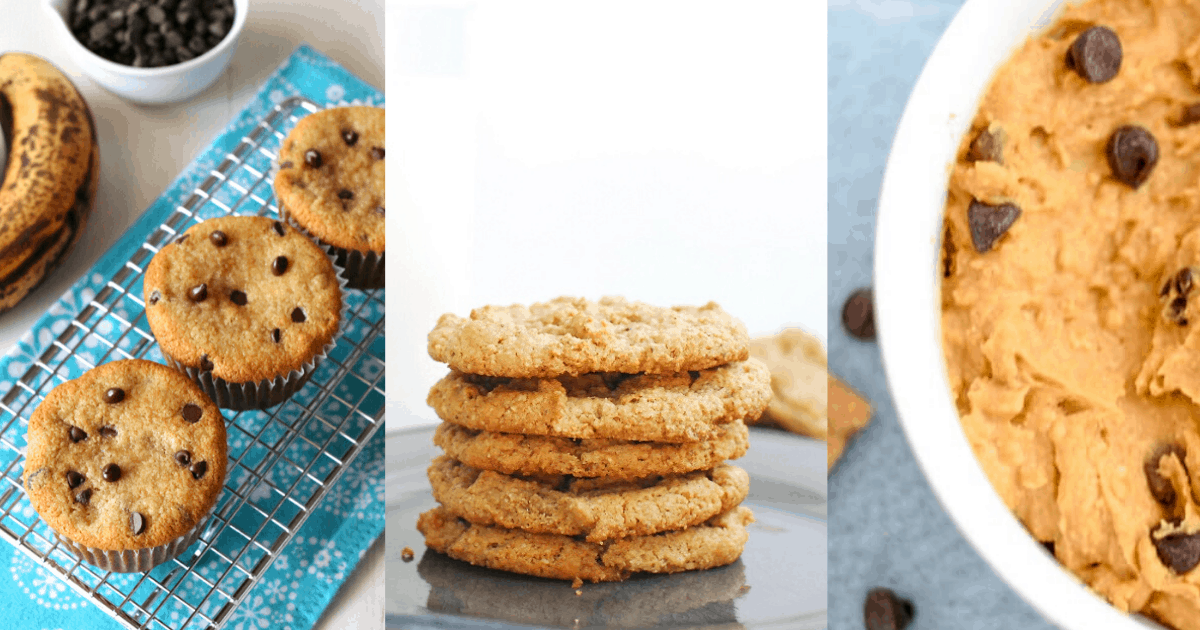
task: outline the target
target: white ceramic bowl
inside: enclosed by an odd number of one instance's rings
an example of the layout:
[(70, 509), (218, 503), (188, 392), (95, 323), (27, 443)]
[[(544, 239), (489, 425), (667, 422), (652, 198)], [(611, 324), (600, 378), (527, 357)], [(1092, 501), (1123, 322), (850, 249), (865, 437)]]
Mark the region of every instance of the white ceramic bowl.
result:
[(1162, 626), (1146, 619), (1122, 613), (1082, 585), (1035, 541), (996, 493), (976, 459), (962, 430), (946, 374), (940, 340), (939, 243), (949, 170), (960, 141), (974, 117), (980, 97), (996, 70), (1032, 32), (1049, 25), (1063, 0), (968, 0), (935, 48), (911, 94), (891, 150), (881, 192), (876, 235), (874, 291), (881, 349), (889, 385), (902, 425), (917, 460), (939, 500), (964, 535), (1003, 580), (1054, 624), (1069, 630), (1143, 630)]
[(127, 100), (145, 104), (162, 104), (179, 102), (189, 99), (204, 90), (220, 76), (231, 59), (244, 26), (249, 6), (249, 0), (234, 0), (236, 14), (230, 32), (217, 46), (200, 56), (185, 62), (157, 68), (137, 68), (109, 61), (92, 52), (76, 39), (68, 27), (67, 16), (72, 0), (41, 0), (54, 24), (55, 35), (63, 41), (73, 60), (83, 71), (105, 89)]

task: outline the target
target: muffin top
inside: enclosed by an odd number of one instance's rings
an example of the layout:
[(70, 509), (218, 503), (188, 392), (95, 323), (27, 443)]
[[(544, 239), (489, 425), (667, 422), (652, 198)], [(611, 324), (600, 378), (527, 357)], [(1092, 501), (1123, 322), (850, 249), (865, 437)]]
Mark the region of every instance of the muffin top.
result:
[(224, 420), (217, 408), (194, 383), (178, 370), (145, 360), (125, 360), (104, 364), (53, 389), (31, 416), (27, 436), (28, 446), (24, 470), (24, 485), (34, 508), (51, 528), (78, 544), (106, 550), (141, 549), (165, 544), (190, 532), (217, 502), (226, 476), (227, 446)]
[(335, 269), (324, 251), (306, 236), (282, 222), (262, 217), (233, 216), (211, 219), (195, 225), (156, 254), (147, 269), (143, 290), (148, 322), (163, 352), (185, 366), (211, 371), (214, 376), (233, 382), (253, 382), (283, 376), (299, 369), (332, 342), (340, 324), (342, 297)]
[(358, 106), (328, 109), (303, 117), (284, 140), (278, 158), (279, 170), (275, 178), (275, 191), (282, 209), (300, 225), (324, 242), (350, 250), (384, 252), (385, 248), (385, 118), (383, 108)]

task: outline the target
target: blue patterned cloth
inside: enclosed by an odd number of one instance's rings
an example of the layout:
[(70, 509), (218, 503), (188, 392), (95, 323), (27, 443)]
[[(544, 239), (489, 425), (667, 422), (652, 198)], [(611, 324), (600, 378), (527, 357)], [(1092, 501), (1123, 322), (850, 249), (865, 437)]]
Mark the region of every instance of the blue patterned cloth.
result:
[(864, 595), (875, 586), (887, 586), (914, 602), (917, 614), (912, 627), (927, 630), (1051, 629), (1050, 625), (997, 576), (960, 534), (937, 501), (916, 462), (896, 418), (876, 343), (863, 343), (848, 336), (840, 324), (840, 309), (852, 290), (872, 283), (876, 206), (886, 160), (907, 98), (928, 57), (964, 0), (831, 0), (829, 12), (829, 277), (829, 368), (871, 399), (876, 413), (870, 425), (853, 441), (830, 477), (829, 583), (839, 585), (829, 591), (829, 628), (862, 628)]
[[(380, 429), (312, 512), (309, 518), (223, 626), (232, 630), (267, 629), (303, 630), (311, 628), (369, 546), (381, 535), (384, 527), (384, 431)], [(302, 95), (327, 106), (354, 104), (383, 105), (383, 95), (320, 53), (302, 45), (279, 67), (252, 101), (210, 146), (198, 156), (129, 230), (50, 310), (0, 362), (0, 393), (8, 392), (34, 360), (87, 304), (159, 224), (170, 214), (275, 104), (292, 95)], [(116, 630), (122, 626), (66, 585), (58, 575), (44, 569), (18, 550), (0, 543), (0, 607), (4, 614), (0, 625), (7, 628)], [(89, 335), (76, 353), (92, 364), (108, 350), (98, 339), (111, 323), (100, 320), (95, 335)], [(186, 608), (164, 606), (161, 614), (169, 627), (180, 626)], [(199, 600), (209, 590), (198, 579), (179, 584), (181, 595), (189, 600), (188, 589), (197, 589)], [(383, 318), (382, 305), (368, 302), (364, 316), (373, 321)], [(356, 365), (365, 378), (375, 378), (383, 366)], [(35, 519), (26, 500), (13, 519)], [(231, 455), (248, 445), (238, 443), (237, 432), (231, 432)], [(196, 565), (201, 576), (211, 569), (203, 555)], [(350, 410), (322, 409), (322, 413), (346, 415)], [(348, 337), (363, 334), (352, 326), (343, 332)], [(76, 366), (65, 366), (70, 378), (78, 375)], [(373, 346), (381, 356), (383, 341), (381, 336)], [(217, 607), (205, 606), (204, 613), (214, 615)], [(156, 349), (146, 357), (162, 361)], [(259, 499), (257, 489), (249, 494), (252, 501)]]

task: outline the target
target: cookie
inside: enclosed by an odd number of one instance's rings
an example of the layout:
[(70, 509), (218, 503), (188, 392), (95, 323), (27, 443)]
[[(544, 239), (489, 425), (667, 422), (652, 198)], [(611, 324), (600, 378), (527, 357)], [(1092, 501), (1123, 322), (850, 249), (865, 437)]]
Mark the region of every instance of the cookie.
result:
[(225, 481), (227, 454), (225, 423), (220, 411), (196, 385), (181, 373), (164, 365), (142, 360), (126, 360), (104, 364), (53, 389), (30, 417), (23, 482), (31, 503), (44, 522), (82, 558), (109, 571), (145, 571), (185, 550), (200, 533), (201, 525), (216, 504)]
[(828, 377), (826, 372), (827, 358), (820, 340), (797, 328), (788, 328), (773, 336), (754, 339), (750, 344), (750, 355), (764, 363), (770, 368), (772, 397), (762, 419), (795, 433), (819, 439), (826, 439), (828, 431), (827, 406)]
[(744, 327), (713, 302), (701, 307), (680, 306), (663, 308), (609, 296), (595, 302), (579, 298), (562, 297), (534, 305), (489, 306), (473, 310), (468, 319), (446, 313), (428, 337), (429, 356), (460, 372), (480, 375), (517, 378), (544, 378), (600, 372), (671, 374), (710, 368), (748, 358), (748, 338)]
[(278, 171), (274, 180), (274, 187), (282, 215), (316, 238), (334, 254), (352, 288), (381, 288), (384, 284), (385, 217), (385, 117), (383, 108), (356, 106), (327, 109), (303, 117), (283, 141), (278, 158)]
[(144, 285), (147, 321), (163, 353), (171, 363), (188, 372), (220, 406), (234, 409), (267, 408), (283, 401), (306, 382), (324, 353), (330, 348), (341, 323), (342, 292), (335, 268), (324, 251), (301, 233), (276, 220), (262, 217), (226, 216), (198, 223), (156, 254), (147, 268)]
[(742, 419), (755, 419), (764, 411), (771, 397), (769, 372), (763, 364), (750, 360), (708, 369), (668, 375), (599, 373), (539, 379), (519, 379), (479, 376), (452, 371), (432, 388), (426, 401), (444, 421), (477, 430), (586, 439), (601, 438), (666, 442), (692, 442), (711, 439), (719, 425)]
[(639, 572), (669, 573), (718, 567), (734, 562), (740, 555), (747, 539), (746, 525), (754, 522), (752, 512), (747, 507), (738, 507), (697, 526), (650, 536), (635, 536), (601, 544), (576, 540), (572, 537), (554, 534), (540, 534), (511, 529), (473, 524), (441, 506), (420, 515), (417, 528), (425, 537), (427, 546), (456, 559), (485, 567), (560, 580), (619, 581)]
[(577, 439), (479, 431), (444, 422), (435, 431), (434, 442), (450, 456), (470, 467), (507, 474), (538, 475), (568, 475), (585, 478), (634, 479), (655, 475), (672, 475), (713, 468), (723, 461), (738, 458), (745, 454), (749, 442), (748, 430), (742, 421), (714, 426), (714, 434), (709, 440), (679, 444), (603, 439)]
[(699, 471), (678, 476), (645, 478), (638, 480), (578, 479), (567, 476), (517, 477), (468, 467), (444, 455), (435, 459), (428, 472), (434, 496), (446, 509), (476, 524), (493, 525), (536, 533), (550, 533), (582, 537), (591, 542), (634, 536), (648, 535), (698, 524), (737, 506), (749, 492), (749, 475), (738, 467), (722, 464), (710, 471)]

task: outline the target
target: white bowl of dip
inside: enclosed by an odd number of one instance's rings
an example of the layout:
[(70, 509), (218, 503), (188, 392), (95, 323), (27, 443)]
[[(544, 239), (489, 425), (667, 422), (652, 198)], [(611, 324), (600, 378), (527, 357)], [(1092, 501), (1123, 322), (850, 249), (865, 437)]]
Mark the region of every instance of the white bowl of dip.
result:
[(1072, 630), (1144, 630), (1163, 626), (1140, 616), (1123, 613), (1082, 584), (1035, 540), (994, 490), (963, 432), (946, 371), (941, 341), (940, 240), (949, 174), (961, 141), (996, 70), (1035, 32), (1050, 25), (1064, 0), (968, 0), (951, 23), (926, 64), (906, 106), (888, 160), (879, 202), (875, 247), (874, 296), (884, 366), (901, 423), (916, 458), (937, 497), (965, 537), (1008, 585), (1055, 625)]

